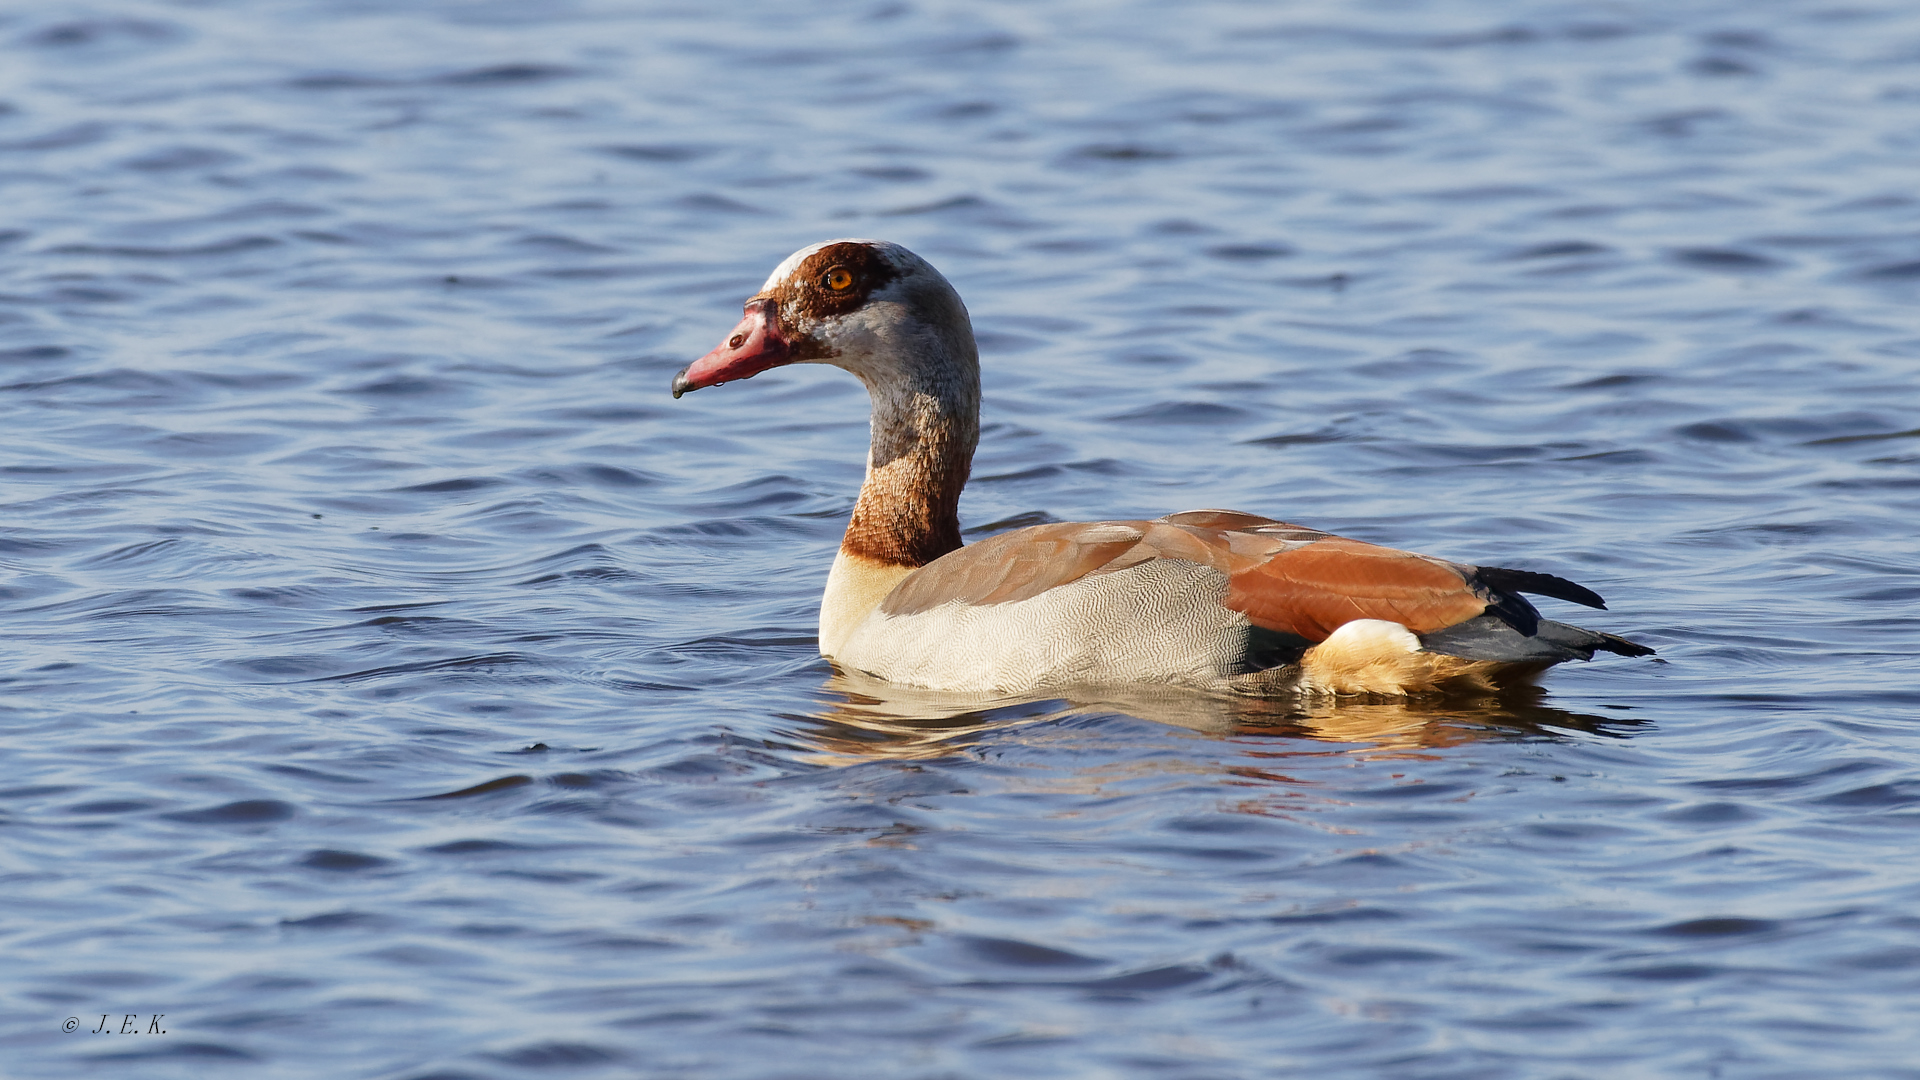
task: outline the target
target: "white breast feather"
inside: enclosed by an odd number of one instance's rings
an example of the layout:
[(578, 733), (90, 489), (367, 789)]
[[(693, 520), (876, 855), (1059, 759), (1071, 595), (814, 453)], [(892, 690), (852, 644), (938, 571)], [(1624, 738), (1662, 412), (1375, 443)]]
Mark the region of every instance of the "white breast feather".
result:
[(1249, 627), (1246, 617), (1223, 606), (1228, 577), (1215, 569), (1179, 560), (1157, 559), (1125, 570), (1088, 576), (1023, 601), (979, 606), (956, 602), (911, 615), (889, 616), (876, 609), (852, 632), (834, 658), (841, 663), (894, 682), (941, 690), (1012, 691), (1085, 683), (1152, 682), (1219, 687), (1243, 659)]

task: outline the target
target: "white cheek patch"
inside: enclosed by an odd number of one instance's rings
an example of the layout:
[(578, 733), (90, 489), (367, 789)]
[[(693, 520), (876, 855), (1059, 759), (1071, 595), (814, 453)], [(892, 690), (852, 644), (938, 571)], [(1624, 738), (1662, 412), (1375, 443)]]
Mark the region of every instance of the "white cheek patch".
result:
[(902, 305), (889, 299), (889, 294), (899, 286), (894, 284), (881, 291), (863, 307), (845, 315), (798, 324), (796, 328), (823, 348), (825, 354), (816, 361), (836, 365), (856, 375), (877, 395), (890, 380), (887, 376), (900, 367), (894, 355), (903, 348), (919, 349), (919, 342), (901, 342), (901, 330), (911, 324), (903, 317)]
[(855, 311), (838, 317), (817, 321), (808, 331), (822, 344), (837, 353), (870, 353), (884, 345), (884, 331), (891, 306), (876, 300)]

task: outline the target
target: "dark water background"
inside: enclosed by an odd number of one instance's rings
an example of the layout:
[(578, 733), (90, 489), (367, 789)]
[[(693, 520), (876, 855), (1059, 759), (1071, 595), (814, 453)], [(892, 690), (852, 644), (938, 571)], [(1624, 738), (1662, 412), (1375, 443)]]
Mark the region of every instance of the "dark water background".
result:
[[(1543, 1077), (1920, 1077), (1920, 622), (1920, 6), (1904, 2), (769, 4), (101, 1), (0, 7), (0, 771), (0, 1073), (24, 1077)], [(1661, 662), (1610, 660), (1556, 671), (1540, 701), (1223, 710), (1180, 697), (991, 702), (971, 709), (833, 679), (813, 648), (815, 603), (865, 452), (864, 392), (841, 372), (797, 369), (671, 402), (670, 373), (717, 341), (772, 264), (801, 244), (845, 234), (899, 240), (936, 262), (967, 298), (984, 343), (987, 426), (962, 515), (970, 526), (1233, 506), (1449, 557), (1566, 573), (1613, 601), (1577, 620), (1657, 645)], [(159, 1014), (167, 1035), (90, 1035), (101, 1014)]]

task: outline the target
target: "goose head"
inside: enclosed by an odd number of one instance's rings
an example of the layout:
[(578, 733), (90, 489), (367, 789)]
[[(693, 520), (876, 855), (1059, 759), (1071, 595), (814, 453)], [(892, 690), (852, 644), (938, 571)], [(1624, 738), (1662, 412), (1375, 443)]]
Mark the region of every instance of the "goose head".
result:
[(745, 302), (743, 319), (717, 347), (679, 372), (672, 381), (672, 396), (751, 377), (769, 369), (795, 363), (825, 363), (843, 368), (863, 380), (879, 406), (885, 396), (929, 394), (950, 406), (978, 411), (978, 357), (967, 311), (953, 287), (931, 264), (900, 245), (878, 240), (844, 239), (812, 245), (795, 252), (776, 267), (759, 292)]

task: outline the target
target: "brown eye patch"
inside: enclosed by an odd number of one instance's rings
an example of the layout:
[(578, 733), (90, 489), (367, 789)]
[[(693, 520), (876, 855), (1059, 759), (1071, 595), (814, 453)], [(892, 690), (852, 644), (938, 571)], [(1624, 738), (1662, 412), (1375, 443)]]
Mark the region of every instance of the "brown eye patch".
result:
[(862, 307), (874, 293), (896, 278), (899, 274), (878, 251), (864, 243), (842, 242), (828, 245), (805, 259), (789, 278), (760, 295), (774, 297), (780, 305), (783, 318), (791, 325), (847, 314)]

